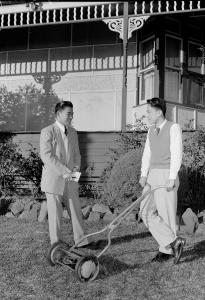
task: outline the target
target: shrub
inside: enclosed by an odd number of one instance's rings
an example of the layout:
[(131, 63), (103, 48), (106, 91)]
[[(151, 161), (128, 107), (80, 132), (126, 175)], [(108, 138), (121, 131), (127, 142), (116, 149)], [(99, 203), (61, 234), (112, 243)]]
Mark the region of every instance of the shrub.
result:
[(36, 148), (31, 145), (30, 146), (31, 148), (29, 149), (28, 156), (23, 158), (19, 164), (18, 165), (18, 170), (22, 177), (27, 181), (32, 183), (34, 187), (33, 193), (35, 194), (39, 194), (40, 192), (40, 186), (42, 171), (43, 163), (38, 152)]
[(23, 156), (17, 144), (13, 142), (13, 138), (15, 134), (8, 132), (1, 132), (0, 135), (0, 191), (1, 187), (5, 192), (9, 193), (13, 193), (17, 190), (18, 186), (18, 182), (17, 182), (16, 178), (20, 176), (29, 182), (32, 182), (35, 188), (35, 193), (39, 194), (40, 190), (40, 185), (42, 169), (42, 162), (38, 153), (36, 149), (31, 146), (27, 158)]
[(132, 126), (133, 125), (127, 125), (127, 131), (119, 133), (119, 137), (116, 143), (115, 148), (110, 149), (110, 160), (108, 164), (105, 169), (104, 169), (97, 185), (96, 185), (99, 192), (98, 196), (102, 198), (102, 202), (111, 206), (116, 207), (124, 206), (128, 204), (131, 200), (131, 199), (139, 188), (138, 184), (141, 166), (141, 158), (143, 147), (145, 142), (146, 134), (145, 130), (147, 129), (146, 125), (143, 122), (143, 118), (136, 121), (136, 125)]
[(12, 139), (15, 135), (15, 134), (8, 132), (1, 132), (0, 135), (0, 184), (3, 189), (8, 192), (14, 191), (16, 188), (16, 184), (15, 177), (18, 173), (18, 166), (19, 162), (21, 162), (23, 157), (19, 150), (18, 149), (17, 144), (14, 143)]
[[(110, 163), (108, 165), (105, 169), (101, 177), (101, 181), (103, 184), (103, 201), (115, 206), (119, 206), (124, 205), (131, 199), (131, 195), (139, 189), (137, 185), (140, 174), (141, 157), (141, 153), (143, 149), (146, 134), (135, 129), (133, 132), (129, 132), (121, 133), (117, 142), (117, 146), (115, 149), (111, 149), (112, 154)], [(178, 212), (182, 213), (185, 208), (190, 207), (196, 212), (198, 212), (205, 209), (205, 188), (204, 190), (205, 182), (205, 128), (201, 128), (194, 132), (183, 132), (183, 142), (184, 150), (182, 167), (179, 172), (180, 184), (178, 192)], [(132, 163), (135, 150), (138, 150), (137, 159), (134, 163), (134, 167)], [(136, 188), (135, 190), (133, 183), (135, 179)]]
[[(146, 136), (146, 132), (143, 130), (146, 129), (146, 126), (142, 121), (141, 119), (136, 121), (136, 125), (133, 126), (129, 125), (127, 126), (127, 130), (128, 131), (119, 133), (119, 138), (117, 139), (115, 148), (109, 149), (110, 153), (110, 160), (108, 164), (103, 171), (98, 184), (102, 185), (106, 184), (106, 183), (110, 176), (112, 168), (122, 155), (127, 153), (127, 152), (138, 149), (143, 149), (145, 141)], [(105, 193), (104, 189), (101, 193)]]
[(138, 194), (141, 189), (139, 184), (139, 180), (141, 167), (141, 160), (142, 152), (139, 150), (131, 150), (126, 153), (121, 155), (117, 162), (113, 166), (109, 177), (104, 184), (104, 190), (102, 198), (103, 202), (114, 208), (128, 206), (128, 204), (132, 202), (132, 199), (134, 195)]
[(183, 163), (185, 167), (190, 168), (193, 170), (195, 170), (201, 174), (205, 175), (205, 128), (201, 127), (200, 129), (194, 132), (190, 133), (186, 133), (184, 139), (184, 152)]
[(205, 209), (205, 188), (204, 190), (205, 182), (205, 128), (201, 127), (198, 131), (184, 133), (184, 141), (183, 143), (184, 147), (183, 164), (181, 169), (179, 173), (180, 183), (179, 192), (178, 211), (182, 211), (187, 207), (191, 207), (196, 213), (204, 209)]

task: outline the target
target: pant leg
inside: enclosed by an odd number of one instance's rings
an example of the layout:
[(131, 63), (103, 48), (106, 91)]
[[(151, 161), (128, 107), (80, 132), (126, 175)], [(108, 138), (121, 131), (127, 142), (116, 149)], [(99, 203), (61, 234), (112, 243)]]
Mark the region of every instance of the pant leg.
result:
[(49, 231), (50, 239), (51, 244), (52, 244), (60, 240), (61, 240), (61, 220), (63, 211), (62, 210), (62, 196), (57, 195), (48, 193), (46, 193), (47, 202), (48, 216)]
[[(84, 237), (83, 223), (82, 212), (79, 199), (78, 192), (78, 183), (76, 182), (71, 181), (66, 183), (65, 188), (64, 195), (63, 197), (68, 211), (70, 211), (71, 218), (73, 230), (75, 244), (77, 244), (80, 239)], [(79, 245), (84, 245), (88, 244), (88, 240), (86, 239)]]
[[(158, 214), (155, 203), (153, 194), (147, 196), (141, 203), (140, 207), (140, 211), (142, 219), (145, 225), (149, 230), (150, 232), (157, 242), (159, 244), (160, 248), (164, 248), (172, 242), (175, 240), (174, 236), (172, 232), (169, 227)], [(161, 252), (167, 253), (167, 252), (167, 251), (163, 251)], [(169, 250), (168, 253), (170, 253), (170, 251)]]
[[(159, 193), (163, 189), (159, 189), (144, 199), (141, 203), (140, 209), (142, 218), (145, 224), (159, 245), (160, 251), (166, 253), (173, 253), (169, 245), (169, 244), (174, 241), (176, 236), (174, 231), (170, 227), (163, 218), (164, 214), (161, 212), (167, 212), (169, 215), (169, 204), (167, 205), (167, 201), (164, 201), (164, 193)], [(160, 170), (151, 170), (148, 177), (148, 182), (152, 188), (160, 185), (164, 185), (166, 181), (166, 178), (162, 179), (164, 175)], [(162, 201), (163, 205), (161, 206)], [(176, 215), (175, 218), (176, 221)]]
[[(177, 202), (177, 191), (179, 186), (179, 182), (178, 177), (176, 181), (176, 186), (173, 190), (169, 192), (164, 189), (157, 190), (155, 193), (155, 201), (158, 214), (163, 220), (170, 228), (172, 230), (174, 239), (176, 238), (176, 222)], [(158, 177), (160, 181), (164, 185), (166, 181), (169, 177), (169, 170), (162, 169), (158, 175)], [(165, 248), (161, 246), (159, 250), (162, 252), (168, 253), (172, 253), (171, 249), (166, 247)]]

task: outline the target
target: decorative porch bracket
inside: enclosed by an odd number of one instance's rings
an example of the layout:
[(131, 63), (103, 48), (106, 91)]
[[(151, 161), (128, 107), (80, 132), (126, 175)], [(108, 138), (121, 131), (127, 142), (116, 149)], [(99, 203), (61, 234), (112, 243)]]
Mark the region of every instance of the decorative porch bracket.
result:
[(62, 73), (51, 74), (49, 71), (47, 74), (37, 74), (33, 75), (33, 77), (36, 83), (41, 84), (42, 84), (44, 90), (46, 94), (48, 94), (50, 93), (52, 89), (52, 85), (58, 82), (60, 82), (62, 76), (66, 74), (66, 72)]
[(127, 110), (127, 57), (128, 45), (128, 41), (132, 36), (133, 31), (140, 29), (144, 25), (145, 21), (150, 17), (148, 16), (137, 16), (129, 17), (128, 12), (128, 2), (124, 2), (124, 10), (123, 8), (124, 15), (123, 17), (110, 19), (103, 19), (104, 23), (108, 25), (108, 28), (112, 31), (119, 33), (120, 40), (121, 38), (123, 42), (123, 69), (122, 96), (121, 118), (121, 129), (124, 133), (126, 130), (126, 122), (127, 116), (126, 118)]
[[(145, 21), (150, 17), (148, 16), (140, 16), (138, 17), (129, 17), (128, 22), (128, 39), (132, 37), (132, 32), (139, 29), (144, 26)], [(111, 31), (118, 32), (119, 34), (119, 36), (123, 41), (124, 37), (124, 32), (123, 28), (124, 24), (124, 19), (122, 18), (117, 18), (113, 19), (107, 19), (103, 20), (108, 26), (108, 27)]]

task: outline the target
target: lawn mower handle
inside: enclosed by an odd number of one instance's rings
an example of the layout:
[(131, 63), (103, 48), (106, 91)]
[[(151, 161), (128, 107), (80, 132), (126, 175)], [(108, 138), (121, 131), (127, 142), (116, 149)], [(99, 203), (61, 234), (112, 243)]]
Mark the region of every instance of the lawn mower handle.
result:
[[(122, 212), (110, 223), (104, 228), (102, 230), (89, 234), (85, 236), (76, 244), (72, 247), (73, 249), (77, 247), (78, 247), (78, 245), (86, 239), (93, 236), (100, 234), (106, 231), (108, 231), (108, 243), (104, 249), (97, 255), (98, 258), (108, 249), (111, 243), (111, 234), (112, 232), (122, 221), (124, 219), (132, 212), (134, 208), (139, 207), (141, 201), (151, 193), (159, 189), (165, 188), (167, 187), (163, 185), (157, 186), (151, 189), (151, 186), (147, 184), (144, 188), (143, 190), (143, 194), (138, 198), (129, 206)], [(135, 199), (135, 198), (136, 197), (132, 198)]]

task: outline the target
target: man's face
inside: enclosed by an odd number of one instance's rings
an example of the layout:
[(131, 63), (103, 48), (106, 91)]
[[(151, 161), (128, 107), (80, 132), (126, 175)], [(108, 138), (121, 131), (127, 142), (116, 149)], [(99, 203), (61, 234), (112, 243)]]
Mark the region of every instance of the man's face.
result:
[(73, 108), (69, 107), (65, 107), (62, 111), (58, 111), (57, 116), (57, 120), (62, 124), (66, 126), (72, 125), (71, 124), (71, 122), (73, 118)]
[(159, 119), (162, 115), (162, 111), (161, 110), (151, 106), (152, 105), (148, 104), (147, 109), (147, 117), (150, 124), (153, 125), (151, 124), (156, 124)]

